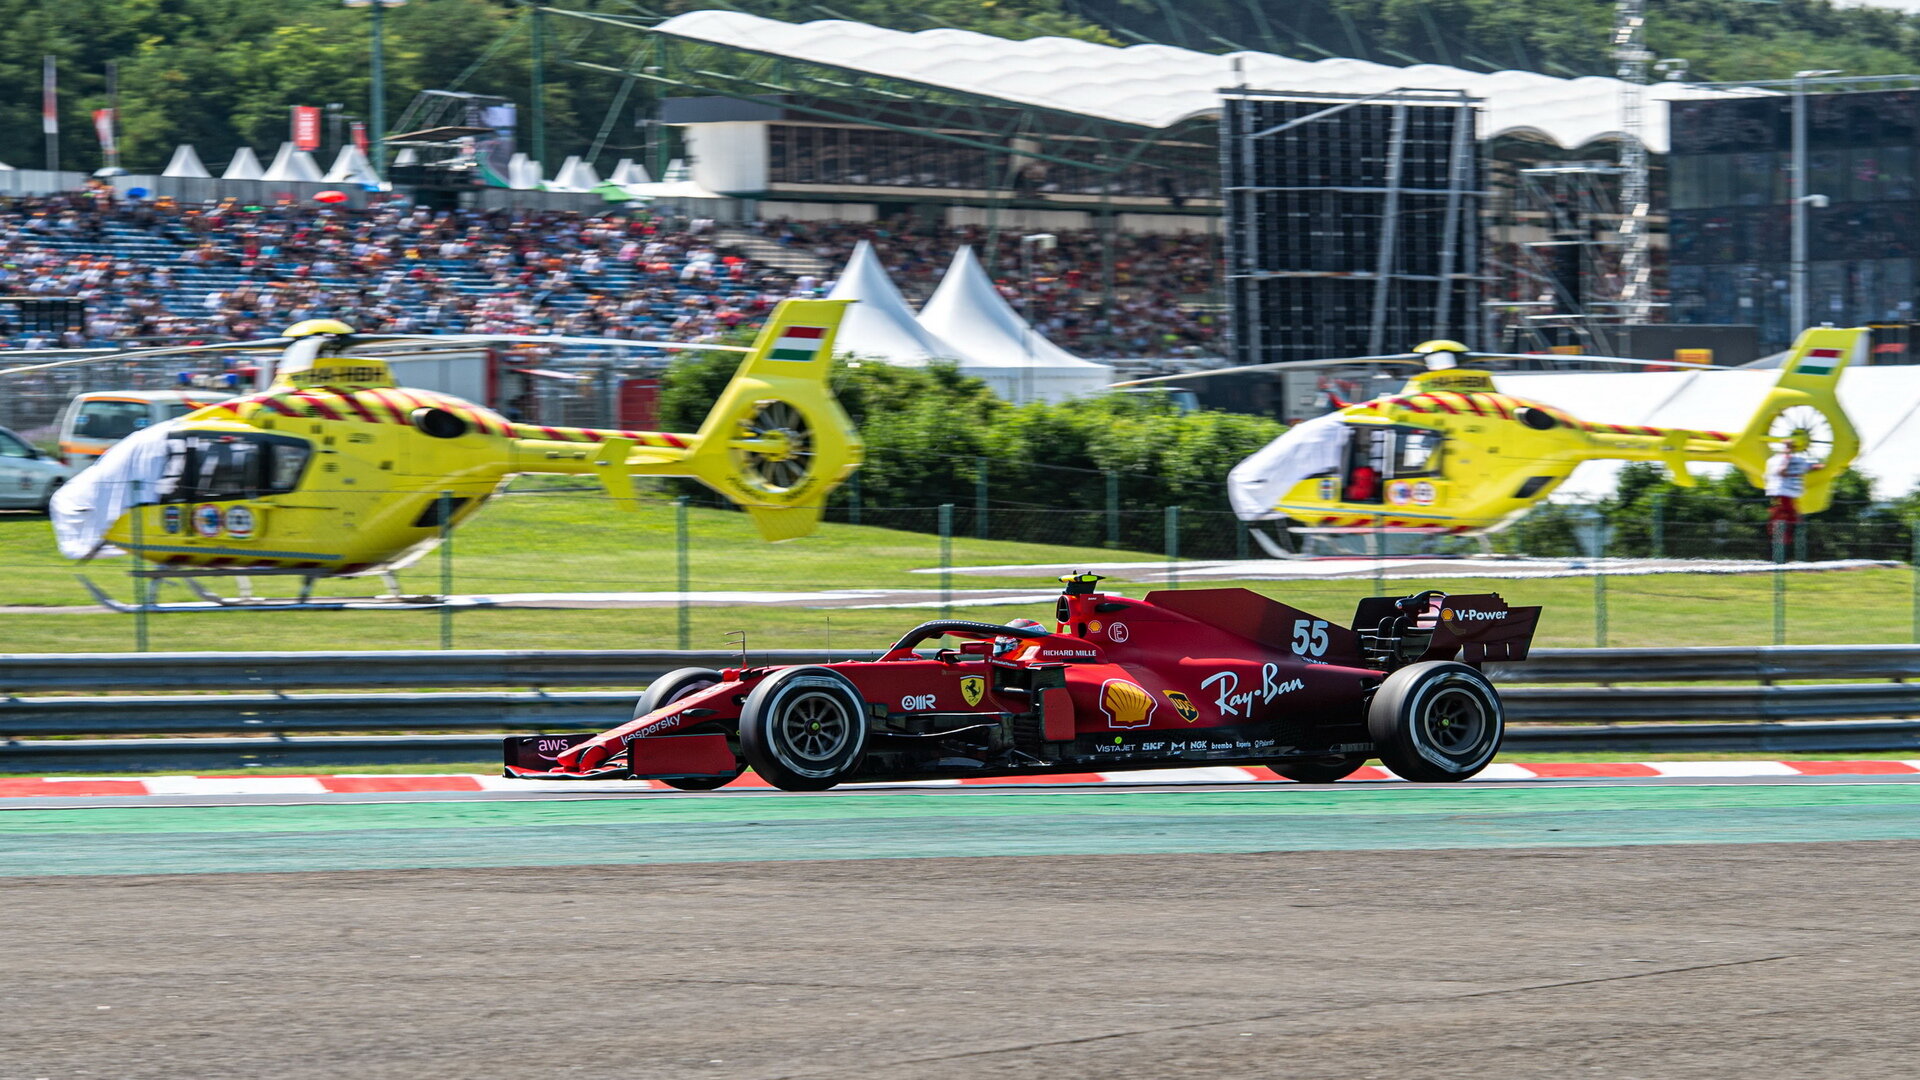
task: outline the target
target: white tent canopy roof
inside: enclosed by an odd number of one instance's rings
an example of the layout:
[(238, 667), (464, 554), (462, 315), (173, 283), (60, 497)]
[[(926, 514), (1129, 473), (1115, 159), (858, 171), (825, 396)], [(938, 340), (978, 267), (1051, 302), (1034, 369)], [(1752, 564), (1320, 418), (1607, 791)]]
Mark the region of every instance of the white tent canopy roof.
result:
[(942, 280), (918, 316), (918, 323), (963, 353), (962, 371), (986, 380), (1000, 396), (1016, 403), (1035, 399), (1055, 401), (1098, 393), (1114, 380), (1112, 367), (1074, 357), (1031, 328), (1002, 297), (969, 246), (960, 247)]
[[(1361, 95), (1403, 88), (1460, 90), (1485, 100), (1483, 138), (1509, 134), (1538, 135), (1568, 149), (1621, 136), (1621, 80), (1596, 76), (1567, 79), (1520, 71), (1477, 72), (1434, 64), (1396, 67), (1341, 57), (1308, 62), (1260, 52), (1213, 54), (1155, 44), (1115, 47), (1053, 36), (1015, 41), (969, 31), (939, 28), (910, 33), (845, 21), (827, 20), (796, 24), (730, 11), (707, 10), (679, 15), (656, 26), (654, 31), (675, 37), (878, 75), (939, 88), (1156, 129), (1219, 113), (1219, 89), (1240, 84), (1256, 89)], [(1649, 102), (1725, 96), (1725, 92), (1674, 82), (1658, 82), (1645, 88)], [(1665, 152), (1669, 146), (1666, 110), (1650, 107), (1644, 114), (1644, 138), (1650, 151)]]
[(609, 182), (622, 186), (650, 183), (651, 178), (644, 167), (627, 158), (621, 158), (608, 178)]
[(261, 180), (264, 172), (254, 151), (249, 147), (242, 146), (236, 152), (223, 173), (222, 179), (233, 180)]
[(177, 146), (168, 164), (162, 172), (162, 176), (174, 178), (210, 178), (211, 175), (199, 157), (194, 147), (186, 143)]
[(350, 143), (342, 147), (332, 167), (323, 178), (324, 182), (365, 185), (377, 185), (379, 181), (366, 155), (356, 146)]
[(921, 325), (891, 280), (869, 241), (861, 240), (827, 299), (854, 300), (843, 319), (836, 340), (837, 351), (907, 366), (921, 366), (932, 360), (965, 360), (963, 352)]
[(262, 179), (272, 182), (322, 182), (322, 173), (310, 153), (296, 149), (292, 142), (283, 142)]

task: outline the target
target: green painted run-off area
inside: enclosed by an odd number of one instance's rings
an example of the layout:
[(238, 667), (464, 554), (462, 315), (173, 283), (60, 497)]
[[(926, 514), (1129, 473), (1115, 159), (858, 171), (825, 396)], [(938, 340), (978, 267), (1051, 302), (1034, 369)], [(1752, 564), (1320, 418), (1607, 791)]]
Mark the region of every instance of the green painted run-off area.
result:
[(1920, 839), (1920, 785), (1845, 785), (1301, 790), (1182, 792), (942, 792), (801, 797), (691, 797), (524, 802), (471, 802), (22, 810), (0, 812), (0, 876), (201, 873), (1063, 854), (1139, 854), (1838, 841)]

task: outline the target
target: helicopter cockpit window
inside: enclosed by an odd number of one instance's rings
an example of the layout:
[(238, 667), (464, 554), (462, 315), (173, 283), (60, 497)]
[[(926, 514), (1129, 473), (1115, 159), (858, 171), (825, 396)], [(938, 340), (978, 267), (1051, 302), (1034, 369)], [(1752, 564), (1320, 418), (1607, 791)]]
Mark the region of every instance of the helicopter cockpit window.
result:
[(1439, 460), (1443, 437), (1440, 433), (1425, 430), (1404, 428), (1396, 431), (1392, 473), (1395, 478), (1436, 475), (1439, 470)]
[(294, 491), (312, 452), (308, 442), (284, 436), (184, 432), (168, 439), (169, 455), (158, 486), (159, 502), (189, 502), (253, 498)]

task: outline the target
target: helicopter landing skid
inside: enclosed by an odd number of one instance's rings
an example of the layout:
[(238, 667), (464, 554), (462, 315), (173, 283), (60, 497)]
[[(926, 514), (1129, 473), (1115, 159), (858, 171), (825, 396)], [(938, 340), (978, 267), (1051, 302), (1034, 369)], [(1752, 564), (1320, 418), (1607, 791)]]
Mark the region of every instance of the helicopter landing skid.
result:
[[(436, 595), (403, 595), (395, 574), (381, 573), (389, 591), (385, 595), (366, 597), (313, 597), (317, 577), (297, 571), (267, 570), (240, 576), (227, 571), (178, 570), (170, 571), (133, 571), (133, 576), (140, 582), (152, 582), (151, 587), (139, 589), (149, 598), (142, 602), (130, 603), (119, 600), (84, 575), (76, 575), (95, 600), (105, 608), (120, 613), (172, 613), (219, 611), (391, 609), (418, 610), (446, 605), (448, 598)], [(294, 597), (261, 597), (253, 594), (249, 578), (256, 576), (301, 576), (300, 594)], [(170, 581), (192, 592), (199, 599), (182, 602), (163, 602), (153, 599), (160, 587)], [(195, 579), (218, 576), (236, 578), (238, 596), (218, 595)]]

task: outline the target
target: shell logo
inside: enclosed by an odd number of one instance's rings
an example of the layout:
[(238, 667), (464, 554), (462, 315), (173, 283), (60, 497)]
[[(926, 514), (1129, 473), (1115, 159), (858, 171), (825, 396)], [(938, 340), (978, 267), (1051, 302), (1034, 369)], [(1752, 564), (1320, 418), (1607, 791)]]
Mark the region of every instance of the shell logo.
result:
[(1455, 618), (1455, 612), (1450, 608), (1442, 608), (1440, 612), (1440, 617), (1442, 621), (1449, 622)]
[(1157, 706), (1153, 696), (1137, 684), (1121, 679), (1109, 679), (1101, 687), (1100, 706), (1110, 728), (1125, 729), (1147, 726)]

